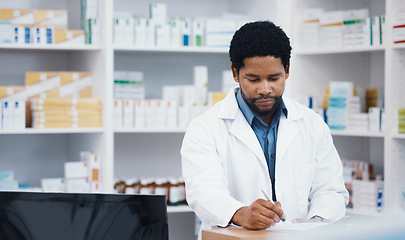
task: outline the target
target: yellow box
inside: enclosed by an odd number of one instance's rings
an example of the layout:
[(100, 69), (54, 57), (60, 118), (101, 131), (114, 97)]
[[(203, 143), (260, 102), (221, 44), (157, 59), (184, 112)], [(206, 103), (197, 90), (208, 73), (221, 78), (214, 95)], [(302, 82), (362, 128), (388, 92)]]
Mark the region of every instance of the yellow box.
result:
[(23, 86), (0, 86), (0, 99), (3, 98), (12, 96), (17, 93), (25, 90), (25, 87)]
[(34, 98), (38, 97), (43, 98), (48, 98), (52, 97), (56, 98), (63, 97), (91, 97), (92, 76), (90, 72), (75, 72), (27, 72), (25, 81), (26, 83), (30, 98)]
[(28, 86), (33, 85), (38, 83), (56, 79), (59, 79), (58, 81), (60, 84), (60, 80), (59, 72), (26, 72), (25, 75), (25, 85)]
[(25, 81), (27, 92), (28, 97), (31, 98), (40, 94), (48, 91), (58, 87), (62, 84), (61, 83), (60, 77), (58, 72), (26, 72), (25, 77)]
[(85, 34), (83, 30), (55, 30), (54, 39), (53, 43), (56, 44), (72, 44), (76, 45), (81, 44), (85, 44)]
[(38, 25), (48, 26), (52, 26), (56, 29), (67, 29), (68, 21), (67, 12), (66, 10), (44, 9), (0, 9), (0, 21), (8, 21), (13, 24), (20, 25), (27, 25), (31, 26)]
[(0, 9), (0, 20), (3, 21), (7, 21), (13, 23), (11, 24), (26, 25), (30, 25), (34, 23), (34, 17), (33, 10), (31, 9)]

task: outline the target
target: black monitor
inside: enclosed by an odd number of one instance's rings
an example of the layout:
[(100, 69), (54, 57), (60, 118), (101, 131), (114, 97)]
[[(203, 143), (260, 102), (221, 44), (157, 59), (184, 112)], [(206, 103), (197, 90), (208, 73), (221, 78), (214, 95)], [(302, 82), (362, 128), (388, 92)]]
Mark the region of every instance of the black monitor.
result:
[(139, 240), (153, 240), (168, 239), (168, 229), (166, 197), (161, 195), (135, 195), (113, 194), (77, 194), (55, 193), (13, 192), (0, 192), (0, 240), (11, 240), (81, 240), (124, 240), (128, 239)]

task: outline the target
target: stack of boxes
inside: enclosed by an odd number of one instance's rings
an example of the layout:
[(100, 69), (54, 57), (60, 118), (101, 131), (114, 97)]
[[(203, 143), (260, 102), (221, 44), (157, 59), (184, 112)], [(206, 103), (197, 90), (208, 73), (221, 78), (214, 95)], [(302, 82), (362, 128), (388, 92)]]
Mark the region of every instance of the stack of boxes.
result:
[(332, 81), (330, 84), (330, 90), (329, 105), (327, 113), (328, 119), (328, 124), (331, 129), (336, 130), (342, 130), (346, 129), (347, 121), (348, 116), (351, 102), (350, 101), (353, 97), (353, 82), (336, 82)]
[(343, 27), (343, 11), (333, 11), (331, 12), (324, 12), (320, 17), (320, 23), (319, 38), (320, 48), (323, 49), (338, 48), (342, 47), (343, 31), (342, 33)]
[(379, 212), (383, 211), (383, 181), (377, 181), (357, 180), (353, 180), (353, 208), (357, 210), (366, 211), (370, 211)]
[(101, 175), (101, 159), (99, 155), (89, 152), (80, 152), (80, 161), (74, 162), (66, 162), (64, 166), (64, 178), (47, 178), (41, 179), (41, 187), (43, 192), (55, 192), (78, 193), (89, 193), (102, 192)]
[(393, 16), (392, 22), (393, 28), (393, 41), (395, 44), (400, 43), (405, 43), (405, 12), (399, 12)]
[(318, 8), (313, 9), (303, 9), (299, 19), (297, 32), (298, 46), (301, 49), (309, 50), (328, 49), (334, 49), (350, 47), (381, 46), (383, 42), (384, 31), (385, 27), (385, 16), (377, 16), (369, 17), (369, 13), (368, 9), (356, 9), (344, 11), (324, 11)]
[(357, 131), (364, 132), (368, 131), (369, 123), (369, 117), (368, 113), (365, 113), (361, 112), (361, 108), (360, 97), (358, 96), (354, 96), (348, 100), (348, 106), (346, 126), (347, 130)]
[(32, 122), (32, 128), (81, 128), (100, 127), (102, 126), (101, 105), (101, 100), (93, 98), (69, 98), (65, 99), (59, 98), (37, 98), (31, 100)]
[(314, 50), (318, 49), (319, 43), (319, 32), (320, 28), (319, 23), (321, 15), (323, 10), (319, 8), (315, 8), (313, 9), (303, 9), (300, 13), (300, 19), (297, 25), (297, 39), (296, 41), (300, 49)]
[(227, 17), (219, 18), (198, 18), (194, 19), (188, 18), (167, 18), (167, 6), (163, 3), (150, 3), (149, 18), (134, 18), (129, 14), (116, 14), (114, 21), (114, 44), (124, 46), (151, 47), (169, 47), (192, 46), (199, 47), (203, 46), (212, 47), (229, 47), (233, 34), (239, 26), (246, 22), (245, 20), (235, 20)]
[(27, 116), (32, 117), (27, 123), (31, 123), (33, 128), (66, 128), (89, 127), (101, 127), (102, 123), (101, 110), (101, 100), (97, 98), (92, 98), (92, 75), (88, 72), (27, 72), (25, 81), (27, 95), (30, 100), (31, 110)]
[(0, 39), (1, 43), (32, 44), (42, 45), (51, 44), (84, 44), (85, 42), (84, 30), (72, 30), (68, 29), (67, 10), (39, 9), (0, 9), (0, 24), (2, 32)]
[(370, 46), (370, 36), (372, 41), (374, 38), (370, 34), (370, 21), (368, 9), (359, 9), (355, 10), (347, 11), (343, 12), (343, 30), (342, 28), (343, 37), (342, 42), (343, 46), (347, 47)]
[(353, 208), (357, 210), (363, 210), (382, 211), (383, 203), (383, 182), (381, 176), (374, 174), (373, 169), (373, 165), (363, 161), (359, 161), (353, 160), (342, 159), (343, 171), (345, 185), (348, 191), (350, 196), (349, 201), (348, 208)]
[[(323, 109), (326, 110), (323, 115), (325, 121), (332, 130), (347, 130), (361, 132), (384, 132), (385, 113), (383, 108), (373, 107), (369, 107), (376, 105), (382, 105), (381, 101), (377, 99), (377, 89), (373, 88), (366, 89), (365, 98), (365, 105), (364, 102), (357, 93), (357, 88), (355, 88), (351, 82), (331, 82), (330, 87), (326, 87), (323, 102)], [(364, 111), (364, 104), (367, 111)], [(348, 93), (350, 92), (354, 93), (351, 95)]]
[(199, 115), (207, 109), (208, 81), (208, 70), (206, 66), (194, 66), (194, 85), (168, 86), (163, 86), (163, 99), (138, 99), (134, 98), (130, 99), (128, 95), (125, 99), (116, 98), (114, 102), (114, 120), (116, 128), (135, 129), (141, 130), (144, 129), (185, 129), (190, 120)]
[(131, 99), (135, 100), (140, 99), (145, 99), (145, 89), (143, 83), (143, 72), (131, 71), (114, 71), (114, 99)]
[(100, 127), (102, 125), (101, 110), (101, 100), (97, 98), (92, 98), (92, 75), (88, 72), (26, 72), (25, 81), (25, 86), (16, 86), (0, 87), (0, 116), (1, 114), (0, 123), (1, 129), (7, 130), (24, 129), (25, 127), (42, 128)]

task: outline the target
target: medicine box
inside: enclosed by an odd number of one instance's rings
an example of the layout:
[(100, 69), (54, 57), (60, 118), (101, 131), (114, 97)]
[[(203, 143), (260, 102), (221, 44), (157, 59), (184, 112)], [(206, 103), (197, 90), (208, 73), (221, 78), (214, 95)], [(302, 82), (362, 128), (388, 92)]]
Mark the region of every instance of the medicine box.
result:
[(88, 176), (88, 168), (86, 164), (86, 163), (79, 161), (81, 162), (66, 162), (64, 166), (65, 175), (65, 179), (67, 180), (70, 179), (87, 178)]
[(11, 23), (12, 22), (6, 21), (0, 21), (0, 43), (12, 43), (13, 41), (13, 27)]
[(14, 172), (12, 171), (0, 171), (0, 181), (13, 181), (14, 179)]
[(88, 178), (78, 178), (74, 179), (66, 179), (65, 182), (65, 192), (68, 193), (89, 193), (90, 191), (90, 185), (87, 179)]
[(78, 45), (85, 44), (85, 34), (83, 30), (55, 30), (55, 33), (53, 43), (56, 44), (67, 44)]
[(64, 192), (65, 190), (64, 179), (62, 178), (43, 178), (45, 179), (41, 179), (41, 187), (43, 192)]

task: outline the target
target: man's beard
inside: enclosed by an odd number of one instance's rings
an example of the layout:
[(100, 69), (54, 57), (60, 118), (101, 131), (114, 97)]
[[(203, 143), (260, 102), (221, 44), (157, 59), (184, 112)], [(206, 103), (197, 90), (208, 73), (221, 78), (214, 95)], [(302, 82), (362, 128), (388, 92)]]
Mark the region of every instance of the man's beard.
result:
[[(264, 117), (273, 115), (276, 111), (281, 101), (282, 95), (278, 96), (266, 95), (267, 96), (262, 95), (258, 98), (247, 98), (242, 89), (243, 88), (240, 88), (241, 92), (242, 95), (245, 100), (251, 109), (253, 113), (255, 113), (257, 116)], [(265, 111), (261, 111), (257, 106), (255, 103), (259, 100), (263, 100), (264, 99), (271, 99), (275, 100), (275, 102), (273, 106), (270, 110)]]

